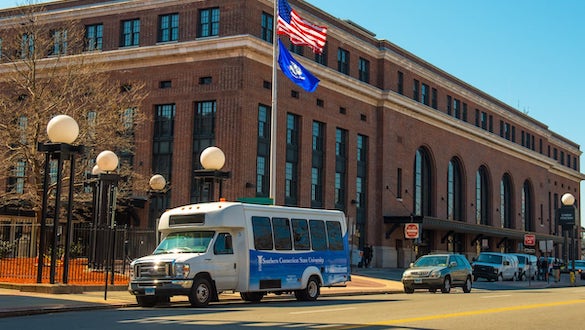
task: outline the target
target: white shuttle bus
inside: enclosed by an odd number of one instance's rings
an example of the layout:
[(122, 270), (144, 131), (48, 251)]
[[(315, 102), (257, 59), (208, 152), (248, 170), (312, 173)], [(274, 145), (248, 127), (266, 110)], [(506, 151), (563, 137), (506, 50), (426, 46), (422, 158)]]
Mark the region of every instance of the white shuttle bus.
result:
[(187, 295), (192, 306), (197, 307), (207, 306), (211, 301), (218, 301), (221, 292), (239, 292), (242, 300), (259, 302), (267, 293), (294, 294), (297, 300), (313, 301), (318, 298), (321, 286), (330, 286), (350, 281), (349, 253), (346, 220), (343, 212), (339, 211), (250, 204), (235, 202), (214, 202), (189, 205), (169, 210), (162, 214), (158, 229), (162, 237), (161, 243), (151, 255), (134, 260), (131, 265), (132, 272), (129, 288), (140, 306), (152, 306), (160, 302), (168, 302), (171, 296)]

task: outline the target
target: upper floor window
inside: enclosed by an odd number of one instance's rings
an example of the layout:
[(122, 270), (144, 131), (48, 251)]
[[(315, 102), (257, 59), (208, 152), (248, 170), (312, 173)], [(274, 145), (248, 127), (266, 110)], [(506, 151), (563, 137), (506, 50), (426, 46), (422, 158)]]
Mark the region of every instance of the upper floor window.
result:
[(429, 86), (423, 83), (421, 86), (421, 102), (426, 105), (428, 106), (429, 104)]
[(315, 54), (315, 62), (327, 66), (327, 60), (328, 48), (326, 43), (324, 47), (323, 46), (323, 50), (320, 54), (316, 53)]
[(103, 46), (103, 24), (99, 23), (101, 24), (86, 25), (85, 30), (85, 50), (89, 51), (98, 50), (102, 50)]
[(177, 41), (179, 36), (179, 14), (175, 13), (174, 14), (160, 15), (159, 18), (158, 42), (162, 42)]
[(21, 46), (21, 51), (20, 55), (22, 59), (28, 58), (32, 58), (34, 54), (35, 50), (35, 45), (34, 36), (30, 34), (26, 33), (22, 35)]
[(398, 74), (397, 88), (397, 92), (402, 95), (404, 92), (404, 77), (403, 73), (399, 71)]
[(264, 12), (262, 13), (261, 32), (261, 39), (268, 42), (272, 43), (273, 41), (273, 30), (274, 24), (273, 19), (273, 15)]
[(418, 101), (420, 101), (419, 97), (419, 93), (420, 83), (418, 80), (414, 79), (413, 84), (413, 100)]
[(291, 44), (289, 48), (289, 49), (291, 52), (302, 56), (304, 54), (304, 50), (303, 46), (292, 44)]
[(359, 80), (364, 82), (369, 83), (370, 77), (370, 62), (367, 60), (363, 58), (359, 58), (358, 69), (359, 76)]
[(220, 8), (208, 8), (206, 9), (201, 9), (199, 12), (199, 22), (198, 37), (202, 37), (219, 36)]
[(67, 30), (54, 30), (56, 31), (52, 31), (53, 45), (50, 55), (63, 55), (67, 53)]
[(344, 49), (340, 48), (339, 48), (337, 53), (338, 67), (338, 71), (344, 74), (349, 75), (349, 65), (350, 55), (348, 51)]
[(122, 47), (135, 46), (139, 46), (140, 32), (140, 19), (134, 19), (122, 21), (122, 28), (121, 41), (120, 46)]

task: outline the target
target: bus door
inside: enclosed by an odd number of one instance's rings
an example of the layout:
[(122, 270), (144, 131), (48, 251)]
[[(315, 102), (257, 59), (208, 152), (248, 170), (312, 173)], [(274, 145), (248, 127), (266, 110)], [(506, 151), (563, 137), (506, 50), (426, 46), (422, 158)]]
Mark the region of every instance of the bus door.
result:
[(235, 251), (233, 242), (232, 233), (219, 232), (213, 246), (213, 258), (209, 259), (208, 267), (210, 268), (212, 276), (218, 290), (231, 290), (236, 288), (238, 277), (238, 268), (244, 266), (237, 263), (237, 256), (240, 251)]

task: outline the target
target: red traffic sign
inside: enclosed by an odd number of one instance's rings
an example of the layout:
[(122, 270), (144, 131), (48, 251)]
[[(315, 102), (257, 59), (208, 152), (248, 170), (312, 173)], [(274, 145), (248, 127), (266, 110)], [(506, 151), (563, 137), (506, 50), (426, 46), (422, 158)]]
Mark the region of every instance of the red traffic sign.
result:
[(533, 234), (525, 234), (524, 237), (524, 245), (527, 246), (535, 246), (536, 244), (536, 236)]
[(405, 230), (404, 228), (405, 238), (408, 239), (417, 239), (419, 236), (419, 224), (417, 223), (409, 223), (405, 224)]

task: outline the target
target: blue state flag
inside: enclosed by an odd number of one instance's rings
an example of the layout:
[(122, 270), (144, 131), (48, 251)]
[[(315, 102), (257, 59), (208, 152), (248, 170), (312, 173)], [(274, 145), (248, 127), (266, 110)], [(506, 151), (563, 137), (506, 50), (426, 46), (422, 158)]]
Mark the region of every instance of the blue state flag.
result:
[(278, 40), (279, 48), (279, 55), (278, 62), (281, 69), (284, 74), (293, 82), (305, 90), (309, 92), (314, 92), (320, 80), (312, 74), (297, 61), (295, 60), (280, 40)]

